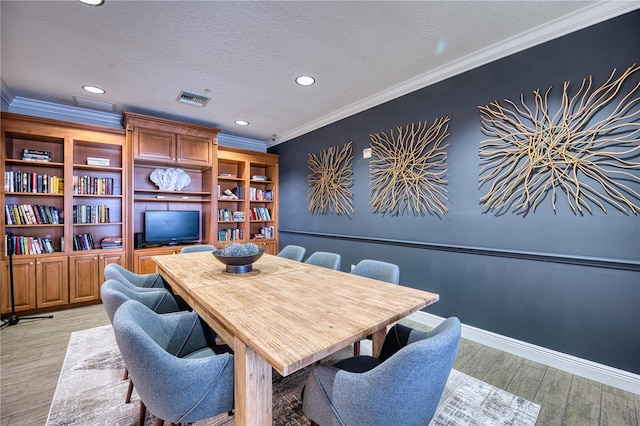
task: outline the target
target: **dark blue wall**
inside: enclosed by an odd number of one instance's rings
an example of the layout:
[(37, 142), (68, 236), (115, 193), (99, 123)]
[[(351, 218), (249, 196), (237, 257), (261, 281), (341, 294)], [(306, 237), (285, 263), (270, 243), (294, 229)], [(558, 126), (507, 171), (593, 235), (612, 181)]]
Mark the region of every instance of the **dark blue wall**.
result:
[[(551, 87), (555, 103), (566, 80), (577, 88), (584, 78), (592, 76), (595, 88), (601, 85), (616, 67), (618, 75), (629, 66), (640, 61), (640, 11), (636, 11), (489, 64), (394, 100), (269, 149), (280, 156), (280, 188), (279, 201), (280, 245), (293, 244), (305, 245), (308, 254), (319, 249), (341, 253), (344, 271), (364, 257), (385, 260), (400, 264), (402, 284), (439, 293), (440, 301), (425, 310), (444, 317), (455, 314), (466, 324), (603, 364), (640, 374), (640, 216), (628, 216), (611, 209), (605, 213), (593, 205), (591, 214), (575, 215), (561, 196), (554, 214), (548, 197), (536, 211), (525, 216), (509, 213), (498, 216), (483, 209), (478, 200), (488, 189), (478, 187), (480, 141), (487, 138), (481, 132), (478, 106), (507, 98), (517, 101), (522, 93), (529, 102), (533, 90)], [(372, 213), (369, 207), (369, 160), (362, 160), (362, 149), (369, 146), (369, 135), (444, 116), (451, 117), (448, 140), (448, 214), (441, 217), (404, 215), (393, 217)], [(308, 154), (353, 141), (354, 197), (355, 213), (351, 217), (308, 213)], [(640, 80), (637, 72), (627, 90)]]

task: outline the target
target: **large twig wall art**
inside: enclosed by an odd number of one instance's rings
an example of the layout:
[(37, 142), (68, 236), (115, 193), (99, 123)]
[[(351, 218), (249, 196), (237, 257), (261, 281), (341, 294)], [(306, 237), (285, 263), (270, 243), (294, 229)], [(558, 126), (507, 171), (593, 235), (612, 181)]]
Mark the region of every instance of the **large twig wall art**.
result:
[[(584, 79), (576, 93), (570, 96), (570, 82), (565, 82), (557, 109), (554, 114), (550, 96), (551, 86), (546, 92), (534, 91), (533, 105), (528, 105), (522, 95), (519, 104), (506, 99), (502, 105), (496, 101), (480, 107), (482, 132), (490, 138), (480, 142), (480, 170), (479, 187), (488, 186), (488, 190), (480, 199), (482, 205), (498, 214), (511, 210), (525, 214), (536, 209), (549, 194), (553, 211), (556, 211), (558, 195), (563, 193), (574, 214), (584, 214), (583, 209), (592, 212), (592, 204), (607, 212), (606, 207), (611, 206), (625, 214), (637, 214), (640, 210), (640, 195), (637, 190), (640, 183), (640, 112), (639, 80), (635, 85), (630, 78), (640, 76), (640, 66), (634, 64), (617, 77), (615, 68), (604, 85), (592, 90), (592, 78)], [(622, 90), (625, 81), (629, 89)]]
[(449, 212), (446, 205), (447, 197), (446, 183), (447, 155), (445, 148), (449, 145), (444, 142), (448, 135), (448, 125), (450, 117), (436, 119), (430, 127), (426, 121), (419, 123), (397, 128), (397, 135), (381, 133), (370, 135), (373, 160), (370, 163), (370, 207), (374, 212), (396, 216), (406, 211), (415, 215), (433, 214), (438, 215)]
[(308, 176), (309, 187), (308, 194), (309, 203), (308, 210), (313, 214), (325, 214), (333, 212), (339, 215), (349, 215), (354, 213), (353, 204), (353, 193), (350, 188), (353, 184), (352, 157), (352, 142), (348, 142), (342, 148), (332, 147), (321, 152), (320, 156), (310, 153), (308, 163), (311, 172)]

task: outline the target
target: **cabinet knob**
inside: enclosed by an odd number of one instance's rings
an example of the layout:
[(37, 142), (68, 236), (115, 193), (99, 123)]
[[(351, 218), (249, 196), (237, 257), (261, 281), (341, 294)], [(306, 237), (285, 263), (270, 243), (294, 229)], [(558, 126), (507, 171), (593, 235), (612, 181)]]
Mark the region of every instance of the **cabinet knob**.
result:
[(36, 264), (39, 265), (42, 263), (39, 261), (37, 261)]
[(28, 263), (31, 265), (34, 265), (34, 262), (32, 261)]

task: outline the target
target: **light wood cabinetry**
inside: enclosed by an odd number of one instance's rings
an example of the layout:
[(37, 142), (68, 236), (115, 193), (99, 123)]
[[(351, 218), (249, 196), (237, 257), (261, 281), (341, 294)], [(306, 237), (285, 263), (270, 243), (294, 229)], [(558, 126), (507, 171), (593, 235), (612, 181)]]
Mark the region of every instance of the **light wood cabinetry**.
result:
[(155, 248), (148, 248), (136, 250), (134, 256), (134, 267), (136, 272), (142, 274), (154, 273), (157, 271), (156, 264), (152, 259), (153, 256), (172, 254), (176, 254), (180, 253), (180, 247), (157, 247)]
[(100, 286), (105, 281), (104, 274), (104, 267), (110, 263), (117, 263), (125, 267), (125, 257), (124, 253), (104, 253), (81, 256), (72, 256), (70, 259), (71, 263), (70, 268), (71, 274), (69, 282), (70, 291), (69, 297), (71, 303), (86, 302), (100, 299)]
[[(13, 237), (14, 293), (16, 310), (33, 310), (83, 301), (69, 296), (77, 293), (73, 287), (73, 277), (84, 276), (85, 268), (82, 261), (87, 257), (109, 256), (124, 259), (127, 247), (122, 240), (125, 234), (125, 199), (127, 188), (125, 140), (123, 130), (7, 113), (2, 113), (2, 148), (0, 152), (0, 165), (3, 181), (0, 203), (3, 207), (0, 231), (3, 236), (0, 258), (4, 278), (0, 284), (3, 295), (10, 295), (8, 238)], [(10, 300), (3, 297), (1, 312), (10, 312)], [(92, 301), (100, 298), (95, 290)], [(102, 248), (102, 242), (111, 248)]]
[(218, 159), (217, 182), (218, 187), (217, 202), (217, 229), (215, 245), (220, 247), (233, 242), (253, 242), (270, 254), (277, 254), (278, 222), (277, 202), (278, 178), (278, 159), (277, 155), (223, 147), (219, 147), (217, 155)]
[[(145, 210), (194, 210), (200, 212), (200, 243), (212, 244), (215, 225), (213, 220), (215, 177), (215, 161), (218, 129), (194, 125), (137, 114), (125, 112), (123, 118), (127, 141), (132, 159), (130, 174), (132, 178), (132, 186), (130, 194), (127, 238), (133, 248), (134, 233), (143, 233)], [(176, 168), (182, 170), (188, 175), (190, 182), (187, 186), (179, 190), (171, 191), (160, 190), (149, 178), (155, 169)], [(148, 250), (130, 250), (128, 262), (136, 273), (141, 273), (150, 269), (152, 261), (144, 254)]]

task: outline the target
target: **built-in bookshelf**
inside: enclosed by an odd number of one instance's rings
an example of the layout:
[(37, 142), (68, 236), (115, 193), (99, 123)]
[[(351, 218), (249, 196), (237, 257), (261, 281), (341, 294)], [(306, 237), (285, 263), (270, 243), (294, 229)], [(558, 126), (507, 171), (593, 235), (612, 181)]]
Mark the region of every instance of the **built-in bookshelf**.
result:
[(218, 228), (216, 246), (223, 246), (231, 242), (254, 242), (271, 254), (277, 254), (277, 237), (278, 219), (277, 212), (278, 156), (273, 154), (255, 152), (218, 146), (217, 203), (219, 212), (232, 212), (232, 216), (218, 214)]
[(122, 238), (126, 229), (123, 220), (124, 198), (126, 189), (124, 132), (122, 130), (8, 113), (2, 113), (2, 148), (0, 152), (0, 164), (3, 180), (0, 202), (4, 205), (0, 229), (3, 236), (0, 257), (0, 289), (2, 293), (0, 310), (3, 314), (10, 311), (9, 256), (13, 265), (15, 310), (27, 311), (82, 302), (99, 300), (99, 285), (103, 280), (102, 272), (106, 263), (115, 262), (125, 264), (125, 246), (121, 245), (115, 249), (102, 249), (100, 241), (106, 238)]

